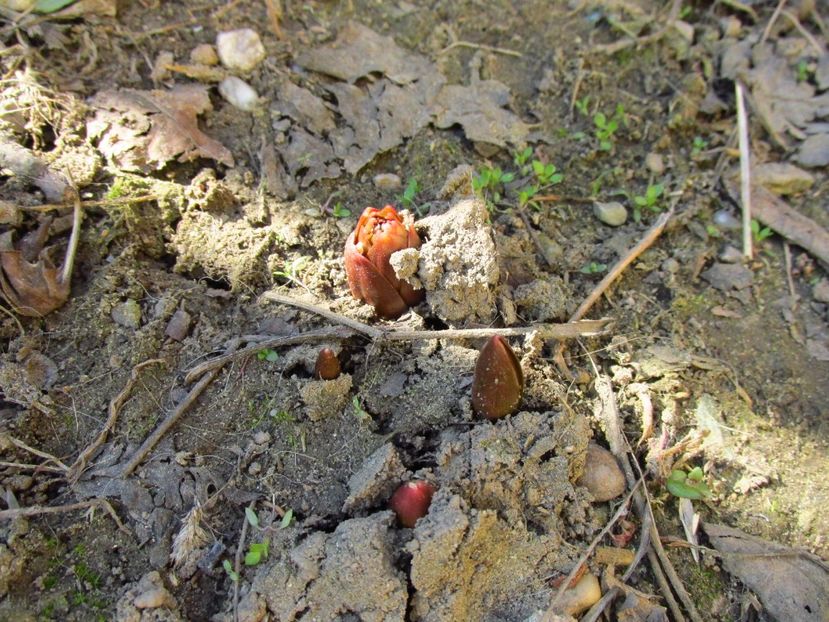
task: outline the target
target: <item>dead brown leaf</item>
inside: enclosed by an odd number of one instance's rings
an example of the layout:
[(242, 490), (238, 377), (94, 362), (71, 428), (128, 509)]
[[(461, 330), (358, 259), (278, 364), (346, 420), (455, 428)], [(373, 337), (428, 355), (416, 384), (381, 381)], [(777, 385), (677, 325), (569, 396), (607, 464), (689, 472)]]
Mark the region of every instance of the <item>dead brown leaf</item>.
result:
[(0, 287), (5, 298), (15, 311), (22, 315), (36, 317), (45, 315), (63, 305), (69, 297), (69, 282), (61, 280), (61, 272), (47, 256), (48, 250), (44, 250), (36, 263), (28, 262), (19, 250), (0, 250)]
[(472, 141), (505, 147), (509, 144), (518, 145), (526, 141), (530, 127), (506, 107), (510, 102), (510, 94), (507, 86), (495, 80), (482, 80), (468, 86), (452, 85), (445, 86), (438, 96), (436, 104), (435, 124), (438, 128), (445, 129), (457, 123), (462, 126), (467, 137)]
[(99, 140), (98, 148), (114, 165), (123, 170), (145, 172), (162, 168), (173, 159), (183, 162), (203, 157), (215, 160), (230, 167), (234, 165), (233, 155), (224, 145), (206, 135), (198, 128), (197, 116), (212, 109), (206, 86), (198, 85), (179, 85), (168, 91), (142, 91), (127, 89), (99, 92), (90, 102), (97, 110), (95, 117), (88, 124), (89, 135)]
[(704, 523), (703, 528), (710, 538), (712, 546), (721, 554), (724, 567), (758, 595), (768, 612), (778, 620), (790, 622), (825, 622), (829, 617), (829, 567), (816, 556), (747, 534), (739, 530), (710, 523)]

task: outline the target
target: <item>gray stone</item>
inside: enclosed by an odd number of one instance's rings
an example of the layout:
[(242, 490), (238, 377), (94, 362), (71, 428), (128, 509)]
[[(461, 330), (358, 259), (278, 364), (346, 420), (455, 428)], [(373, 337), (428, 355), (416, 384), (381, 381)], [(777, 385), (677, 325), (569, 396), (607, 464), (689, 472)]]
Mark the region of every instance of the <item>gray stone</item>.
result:
[(178, 309), (171, 318), (165, 330), (165, 335), (177, 341), (183, 340), (187, 335), (189, 331), (191, 322), (191, 315), (182, 309)]
[(224, 66), (229, 69), (246, 73), (252, 71), (266, 56), (266, 52), (258, 34), (249, 28), (223, 32), (217, 35), (216, 45), (219, 58)]
[(388, 191), (399, 190), (402, 186), (402, 181), (398, 175), (390, 173), (382, 173), (374, 176), (373, 181), (375, 187), (381, 190)]
[(807, 167), (819, 167), (829, 165), (829, 133), (811, 135), (802, 143), (795, 159), (800, 164)]
[(665, 170), (664, 160), (661, 154), (652, 152), (646, 155), (645, 162), (647, 169), (656, 175), (661, 175)]
[(718, 259), (723, 263), (732, 264), (739, 263), (743, 259), (743, 255), (741, 251), (735, 247), (730, 245), (727, 245), (722, 249), (718, 255)]
[(812, 292), (813, 297), (816, 301), (829, 304), (829, 279), (824, 277), (814, 285)]
[(602, 222), (610, 226), (619, 226), (625, 223), (628, 215), (627, 210), (620, 202), (609, 202), (605, 203), (599, 202), (595, 202), (593, 211), (595, 216)]
[(113, 321), (122, 326), (128, 328), (137, 329), (141, 323), (142, 312), (139, 303), (133, 299), (128, 299), (114, 308), (111, 313)]
[(797, 194), (810, 188), (815, 182), (814, 176), (802, 169), (792, 164), (780, 162), (768, 162), (756, 166), (753, 171), (753, 180), (777, 195)]
[(723, 291), (727, 291), (732, 289), (741, 290), (749, 286), (753, 283), (753, 273), (747, 268), (740, 264), (733, 264), (715, 263), (712, 267), (701, 274), (702, 278), (715, 288)]

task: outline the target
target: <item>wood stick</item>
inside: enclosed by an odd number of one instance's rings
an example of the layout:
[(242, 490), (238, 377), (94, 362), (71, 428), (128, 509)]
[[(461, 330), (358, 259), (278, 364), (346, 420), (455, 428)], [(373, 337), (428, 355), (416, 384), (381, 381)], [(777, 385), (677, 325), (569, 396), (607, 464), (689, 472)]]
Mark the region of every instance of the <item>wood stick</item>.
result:
[(11, 520), (21, 517), (30, 517), (47, 514), (55, 514), (68, 512), (100, 506), (106, 510), (116, 523), (119, 530), (131, 536), (131, 532), (126, 528), (118, 517), (111, 505), (106, 499), (99, 498), (89, 500), (60, 506), (33, 506), (25, 508), (21, 508), (9, 509), (0, 511), (0, 520)]
[(132, 389), (138, 380), (138, 375), (140, 370), (152, 364), (165, 364), (164, 359), (150, 359), (135, 366), (127, 383), (120, 393), (110, 401), (108, 416), (103, 427), (93, 442), (84, 449), (75, 461), (69, 468), (66, 474), (67, 481), (72, 485), (76, 484), (89, 460), (105, 441), (108, 435), (115, 425), (119, 412), (126, 401)]
[[(166, 433), (198, 398), (219, 372), (218, 368), (212, 370), (205, 374), (191, 390), (186, 397), (162, 422), (134, 454), (122, 470), (120, 476), (125, 477), (131, 474), (157, 444)], [(235, 351), (239, 341), (235, 340), (227, 347), (230, 352)]]
[(743, 247), (744, 256), (748, 258), (753, 257), (751, 222), (751, 178), (750, 149), (747, 116), (744, 99), (743, 88), (739, 81), (735, 81), (736, 102), (739, 138), (742, 221)]

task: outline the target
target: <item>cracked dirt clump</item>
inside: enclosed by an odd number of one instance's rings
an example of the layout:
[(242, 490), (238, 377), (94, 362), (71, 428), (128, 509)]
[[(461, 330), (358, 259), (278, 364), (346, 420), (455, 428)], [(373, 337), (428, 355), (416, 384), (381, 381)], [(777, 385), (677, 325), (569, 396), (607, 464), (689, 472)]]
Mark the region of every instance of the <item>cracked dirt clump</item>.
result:
[(359, 469), (349, 479), (348, 484), (349, 494), (344, 503), (343, 512), (362, 511), (389, 499), (397, 486), (411, 478), (411, 472), (403, 465), (398, 451), (392, 443), (386, 443), (368, 457)]
[[(425, 240), (419, 249), (412, 249), (393, 255), (391, 262), (398, 276), (426, 290), (426, 301), (432, 313), (453, 326), (474, 322), (490, 322), (496, 309), (494, 293), (500, 277), (498, 258), (485, 204), (477, 199), (466, 199), (455, 204), (444, 214), (424, 218), (415, 224)], [(413, 272), (414, 264), (412, 257), (417, 257), (417, 272)]]
[(344, 373), (333, 380), (307, 380), (301, 381), (300, 394), (305, 405), (305, 413), (311, 421), (318, 421), (324, 418), (338, 415), (342, 412), (349, 400), (349, 395), (352, 385), (352, 376)]
[(413, 532), (415, 538), (406, 545), (412, 555), (411, 581), (415, 591), (412, 597), (411, 619), (426, 622), (460, 620), (523, 620), (535, 610), (546, 607), (552, 590), (544, 581), (555, 569), (567, 567), (559, 534), (535, 535), (521, 525), (502, 520), (495, 510), (472, 510), (461, 497), (441, 488), (435, 496), (427, 516), (419, 520)]
[(441, 428), (459, 414), (459, 401), (467, 394), (478, 351), (449, 343), (429, 350), (426, 345), (414, 356), (394, 366), (374, 366), (361, 384), (361, 397), (367, 410), (377, 419), (396, 432), (416, 433)]
[(284, 622), (302, 619), (321, 621), (351, 619), (349, 615), (366, 622), (404, 621), (408, 597), (406, 581), (402, 572), (395, 567), (396, 547), (391, 526), (394, 520), (393, 512), (384, 511), (365, 518), (358, 518), (342, 521), (331, 535), (317, 530), (287, 553), (274, 557), (273, 562), (259, 573), (254, 581), (253, 590), (263, 595), (274, 618)]
[(569, 528), (591, 522), (588, 517), (589, 498), (584, 491), (570, 483), (581, 474), (590, 436), (589, 424), (586, 418), (578, 414), (523, 412), (492, 425), (480, 425), (469, 431), (456, 435), (449, 433), (443, 439), (437, 457), (441, 481), (450, 481), (477, 508), (497, 510), (512, 525), (524, 525), (529, 523), (547, 533), (563, 533)]

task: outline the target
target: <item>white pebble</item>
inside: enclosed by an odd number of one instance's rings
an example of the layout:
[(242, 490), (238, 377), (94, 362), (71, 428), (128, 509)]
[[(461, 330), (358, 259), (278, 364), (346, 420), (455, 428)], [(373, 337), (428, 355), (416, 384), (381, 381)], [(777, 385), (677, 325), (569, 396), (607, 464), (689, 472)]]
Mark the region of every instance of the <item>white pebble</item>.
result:
[(225, 67), (245, 73), (252, 71), (266, 56), (266, 52), (258, 34), (250, 29), (241, 29), (218, 33), (216, 45), (219, 58)]
[(252, 111), (257, 107), (259, 100), (258, 93), (249, 84), (237, 77), (233, 76), (229, 76), (223, 80), (219, 85), (219, 93), (233, 106), (245, 111)]
[(595, 201), (593, 210), (596, 217), (602, 222), (611, 226), (619, 226), (625, 223), (628, 217), (627, 210), (620, 202), (610, 202), (604, 203)]

